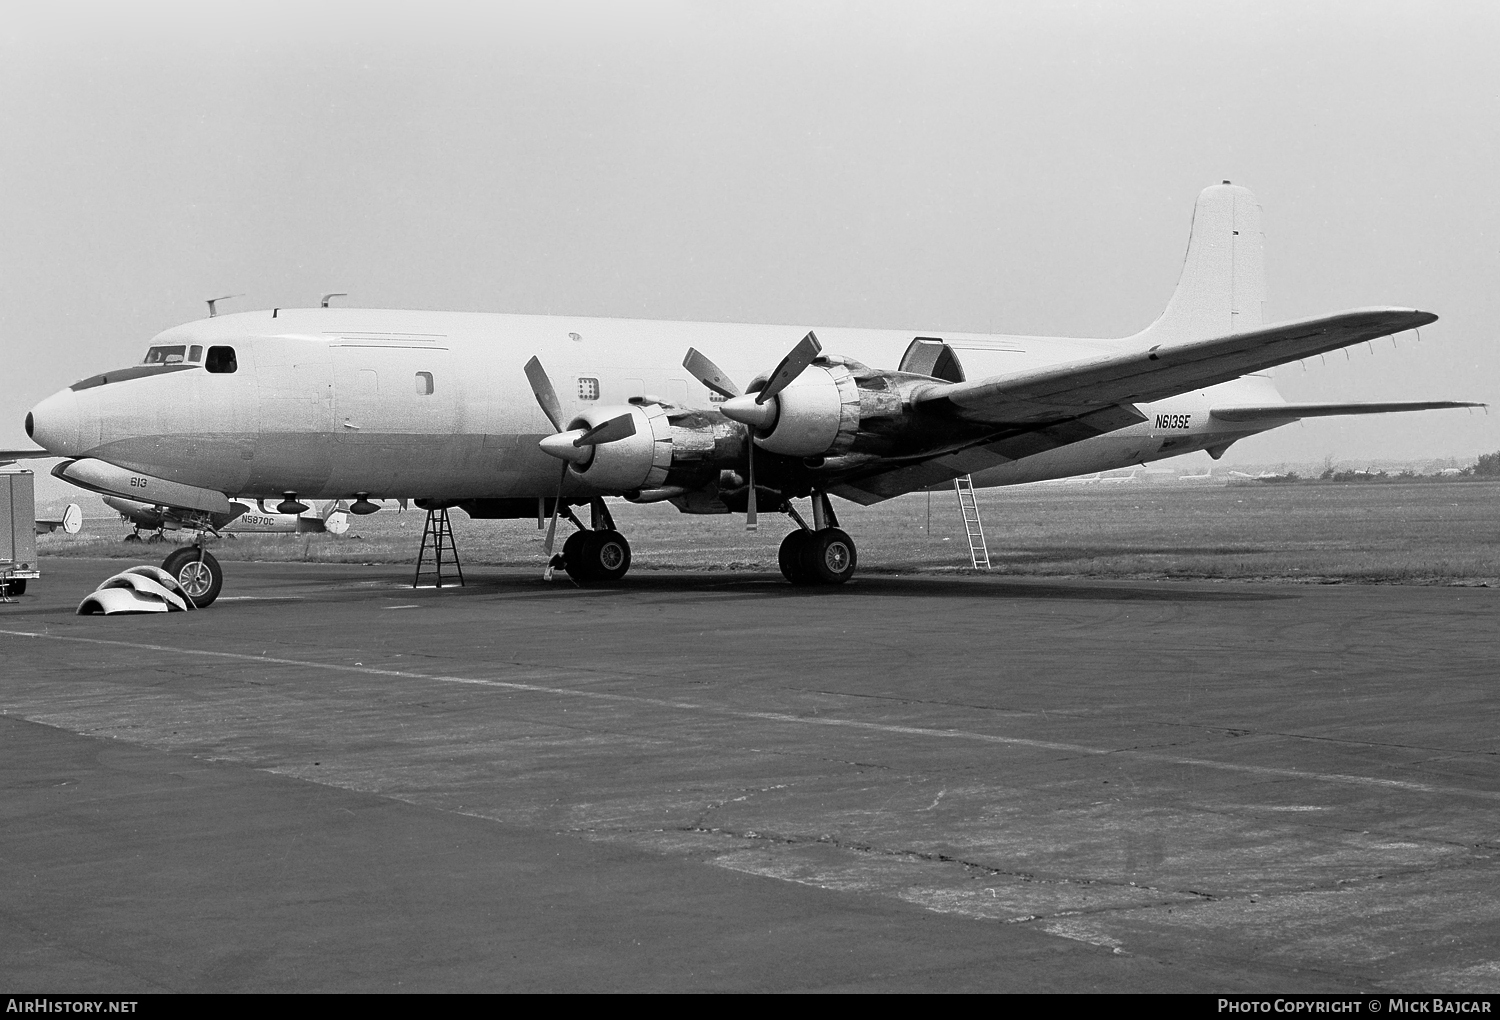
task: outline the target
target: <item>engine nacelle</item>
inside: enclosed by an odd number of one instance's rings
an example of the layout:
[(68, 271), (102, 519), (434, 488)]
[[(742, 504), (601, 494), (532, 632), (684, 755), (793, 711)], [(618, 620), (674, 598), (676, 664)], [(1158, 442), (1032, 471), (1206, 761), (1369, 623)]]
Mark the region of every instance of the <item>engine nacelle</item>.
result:
[(834, 359), (821, 359), (806, 369), (769, 402), (775, 404), (774, 418), (767, 427), (752, 425), (756, 445), (771, 452), (794, 457), (832, 456), (848, 451), (859, 429), (861, 413), (860, 392), (853, 375), (845, 365)]
[(602, 490), (628, 493), (677, 486), (694, 489), (717, 477), (721, 465), (737, 463), (744, 455), (743, 433), (717, 415), (653, 402), (590, 408), (569, 423), (569, 430), (591, 428), (624, 414), (630, 414), (636, 427), (633, 435), (594, 446), (583, 460), (570, 462), (570, 471), (588, 484)]
[(593, 486), (600, 489), (620, 491), (656, 487), (664, 483), (671, 465), (672, 451), (670, 430), (666, 418), (666, 411), (660, 404), (591, 407), (569, 423), (568, 430), (589, 429), (627, 413), (634, 419), (634, 435), (593, 447), (590, 456), (582, 462), (570, 464), (570, 470)]

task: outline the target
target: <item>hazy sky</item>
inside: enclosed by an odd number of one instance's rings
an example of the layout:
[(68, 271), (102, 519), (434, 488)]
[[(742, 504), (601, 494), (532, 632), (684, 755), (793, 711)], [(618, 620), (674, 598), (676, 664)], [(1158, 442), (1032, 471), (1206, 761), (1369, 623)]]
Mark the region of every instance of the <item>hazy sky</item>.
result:
[[(1500, 208), (1500, 3), (1468, 3), (841, 3), (207, 4), (30, 4), (8, 10), (0, 35), (0, 446), (26, 445), (19, 423), (32, 403), (83, 376), (138, 361), (155, 331), (204, 315), (203, 298), (244, 292), (227, 310), (314, 304), (322, 291), (348, 291), (355, 305), (1073, 335), (1125, 336), (1158, 315), (1177, 281), (1197, 191), (1224, 178), (1253, 188), (1265, 209), (1271, 320), (1377, 304), (1415, 305), (1443, 316), (1424, 332), (1277, 371), (1288, 400), (1459, 398), (1500, 402)], [(1500, 449), (1500, 416), (1459, 411), (1305, 423), (1239, 443), (1228, 463), (1473, 455)]]

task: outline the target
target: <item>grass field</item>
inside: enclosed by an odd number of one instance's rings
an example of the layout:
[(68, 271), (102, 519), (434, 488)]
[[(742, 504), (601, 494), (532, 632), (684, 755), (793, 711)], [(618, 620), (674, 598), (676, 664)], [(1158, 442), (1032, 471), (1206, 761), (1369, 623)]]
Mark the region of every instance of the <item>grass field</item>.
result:
[[(1500, 583), (1500, 483), (1194, 486), (1189, 484), (1056, 485), (980, 490), (979, 499), (994, 571), (1016, 575), (1255, 579), (1384, 583)], [(611, 500), (617, 523), (632, 542), (635, 569), (776, 570), (776, 550), (789, 525), (780, 515), (762, 515), (760, 532), (746, 533), (740, 517), (682, 515), (666, 503), (639, 507)], [(932, 496), (929, 531), (927, 495), (909, 495), (867, 509), (836, 501), (843, 527), (857, 539), (862, 572), (967, 571), (970, 560), (954, 495), (945, 493)], [(225, 560), (414, 563), (424, 520), (421, 511), (384, 512), (354, 521), (348, 535), (248, 536), (214, 542), (215, 554)], [(474, 521), (455, 509), (451, 518), (464, 564), (541, 564), (542, 535), (534, 521)], [(126, 526), (101, 519), (87, 521), (83, 534), (39, 536), (41, 556), (111, 556), (154, 562), (165, 556), (165, 547), (121, 542)]]

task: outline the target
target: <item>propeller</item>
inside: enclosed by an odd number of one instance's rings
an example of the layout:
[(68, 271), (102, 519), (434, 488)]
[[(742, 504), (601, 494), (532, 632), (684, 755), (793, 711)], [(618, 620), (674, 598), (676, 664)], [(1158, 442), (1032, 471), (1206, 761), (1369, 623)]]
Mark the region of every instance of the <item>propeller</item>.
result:
[(547, 559), (543, 580), (550, 580), (553, 575), (553, 548), (564, 488), (570, 465), (586, 466), (592, 458), (596, 446), (627, 438), (636, 434), (634, 413), (628, 412), (587, 429), (564, 430), (566, 419), (557, 393), (538, 358), (534, 356), (526, 364), (524, 370), (539, 405), (557, 433), (541, 440), (539, 446), (544, 452), (561, 460), (562, 464), (557, 491), (544, 545), (544, 554)]
[(718, 408), (723, 415), (750, 427), (747, 444), (748, 488), (746, 531), (758, 530), (757, 503), (754, 467), (754, 430), (774, 427), (779, 407), (774, 401), (777, 395), (797, 378), (821, 354), (821, 345), (811, 330), (781, 361), (769, 375), (765, 384), (755, 394), (743, 395), (727, 374), (696, 349), (690, 348), (683, 362), (684, 368), (707, 387), (727, 399)]

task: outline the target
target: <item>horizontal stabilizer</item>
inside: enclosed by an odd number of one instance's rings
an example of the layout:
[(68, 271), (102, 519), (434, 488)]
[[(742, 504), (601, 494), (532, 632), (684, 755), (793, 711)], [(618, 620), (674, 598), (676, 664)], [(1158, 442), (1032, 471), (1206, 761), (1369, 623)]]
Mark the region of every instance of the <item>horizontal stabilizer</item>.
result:
[(1313, 417), (1370, 414), (1441, 409), (1485, 407), (1484, 403), (1457, 401), (1419, 401), (1413, 402), (1356, 403), (1340, 404), (1294, 404), (1217, 408), (1210, 410), (1210, 416), (1213, 420), (1235, 423), (1249, 423), (1271, 421), (1285, 421)]

